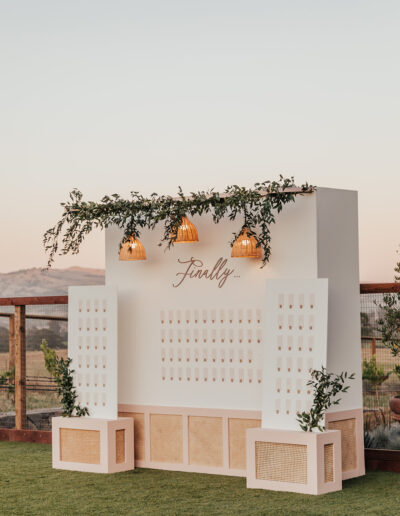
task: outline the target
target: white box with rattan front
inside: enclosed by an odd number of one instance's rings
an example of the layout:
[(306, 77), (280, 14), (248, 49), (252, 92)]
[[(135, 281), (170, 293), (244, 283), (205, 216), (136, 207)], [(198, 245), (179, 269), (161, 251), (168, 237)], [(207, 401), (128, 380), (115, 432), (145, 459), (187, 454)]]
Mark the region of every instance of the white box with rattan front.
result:
[(334, 430), (323, 432), (309, 432), (297, 431), (254, 428), (247, 430), (247, 468), (246, 475), (248, 488), (252, 488), (295, 492), (309, 494), (322, 494), (342, 489), (342, 468), (340, 431)]

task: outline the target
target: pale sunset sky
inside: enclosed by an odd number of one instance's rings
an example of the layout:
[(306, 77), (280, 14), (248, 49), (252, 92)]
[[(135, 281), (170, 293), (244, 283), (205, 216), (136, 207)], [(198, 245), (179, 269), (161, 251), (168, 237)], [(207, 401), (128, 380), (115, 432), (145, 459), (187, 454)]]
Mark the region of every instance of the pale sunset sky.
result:
[[(79, 187), (90, 201), (115, 192), (126, 195), (132, 190), (175, 194), (179, 184), (185, 191), (223, 187), (234, 183), (249, 186), (258, 181), (293, 175), (299, 184), (306, 181), (314, 185), (359, 190), (360, 272), (361, 281), (391, 281), (400, 237), (400, 101), (400, 2), (383, 0), (296, 0), (106, 1), (0, 0), (0, 236), (1, 240), (0, 273), (46, 265), (42, 244), (42, 233), (57, 221), (61, 213), (60, 205), (73, 187)], [(104, 234), (91, 234), (79, 255), (56, 258), (55, 267), (104, 267)]]

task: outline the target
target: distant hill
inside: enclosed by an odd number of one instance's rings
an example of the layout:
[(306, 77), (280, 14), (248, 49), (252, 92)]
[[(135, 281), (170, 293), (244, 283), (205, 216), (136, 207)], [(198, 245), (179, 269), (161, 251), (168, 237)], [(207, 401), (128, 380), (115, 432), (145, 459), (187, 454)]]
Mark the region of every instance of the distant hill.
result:
[(34, 296), (61, 295), (67, 294), (68, 286), (81, 285), (102, 285), (105, 281), (105, 277), (104, 270), (78, 267), (73, 267), (65, 269), (52, 269), (44, 271), (39, 268), (34, 268), (7, 273), (0, 273), (0, 297)]

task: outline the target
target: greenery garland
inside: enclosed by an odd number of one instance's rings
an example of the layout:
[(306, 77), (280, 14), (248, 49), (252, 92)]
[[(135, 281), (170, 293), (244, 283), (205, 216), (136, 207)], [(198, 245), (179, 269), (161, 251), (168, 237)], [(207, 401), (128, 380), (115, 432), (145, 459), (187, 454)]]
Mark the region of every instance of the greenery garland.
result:
[(60, 254), (78, 254), (80, 246), (87, 234), (96, 228), (104, 229), (113, 224), (125, 230), (121, 245), (132, 235), (140, 237), (141, 228), (153, 229), (161, 221), (164, 225), (164, 232), (160, 246), (164, 242), (169, 249), (174, 243), (182, 217), (186, 215), (200, 215), (211, 212), (215, 224), (226, 216), (232, 221), (241, 215), (242, 221), (240, 231), (234, 234), (230, 244), (232, 245), (245, 226), (250, 235), (254, 235), (264, 252), (262, 267), (266, 264), (270, 256), (270, 225), (275, 222), (275, 214), (280, 212), (285, 204), (295, 201), (296, 195), (313, 192), (315, 187), (305, 184), (300, 187), (295, 186), (294, 179), (281, 176), (278, 181), (268, 181), (257, 183), (249, 189), (235, 185), (227, 187), (222, 194), (213, 190), (193, 192), (189, 196), (185, 196), (180, 186), (177, 198), (153, 193), (148, 199), (135, 191), (131, 192), (131, 199), (123, 199), (117, 194), (103, 197), (100, 202), (84, 201), (82, 193), (76, 188), (69, 195), (70, 201), (62, 204), (64, 212), (58, 223), (44, 234), (44, 247), (49, 254), (48, 267), (52, 264), (59, 248), (59, 241), (62, 241)]

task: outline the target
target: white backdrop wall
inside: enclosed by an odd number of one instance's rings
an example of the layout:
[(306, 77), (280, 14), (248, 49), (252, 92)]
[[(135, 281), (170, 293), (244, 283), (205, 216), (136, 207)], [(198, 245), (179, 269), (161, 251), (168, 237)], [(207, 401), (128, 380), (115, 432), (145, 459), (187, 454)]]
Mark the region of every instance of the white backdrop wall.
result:
[[(334, 248), (343, 248), (344, 243), (351, 245), (350, 258), (357, 263), (349, 263), (352, 284), (358, 283), (357, 224), (356, 192), (320, 189), (316, 193), (299, 196), (294, 204), (287, 206), (277, 217), (277, 222), (272, 228), (272, 254), (270, 262), (262, 270), (260, 261), (231, 258), (229, 241), (233, 232), (239, 230), (242, 220), (232, 222), (225, 220), (215, 226), (210, 216), (193, 217), (192, 221), (197, 226), (200, 242), (190, 244), (176, 244), (169, 252), (158, 246), (162, 230), (161, 226), (153, 231), (144, 231), (140, 238), (146, 249), (147, 261), (119, 262), (118, 249), (122, 233), (117, 227), (106, 230), (106, 284), (118, 286), (119, 342), (119, 403), (170, 406), (261, 410), (265, 304), (266, 279), (271, 278), (316, 278), (321, 274), (330, 279), (330, 271), (327, 263), (320, 267), (318, 260), (330, 261), (323, 254), (323, 243), (319, 244), (320, 232), (329, 233), (329, 223), (335, 226), (339, 208), (346, 197), (350, 206), (350, 215), (355, 216), (346, 232), (345, 242), (340, 231), (331, 233)], [(352, 340), (359, 330), (359, 314), (353, 321), (348, 320), (352, 358), (349, 369), (360, 368), (360, 340)], [(217, 263), (218, 277), (191, 278), (183, 274), (187, 270), (212, 270)], [(325, 209), (325, 196), (335, 196), (335, 207), (329, 206), (321, 230), (317, 220)], [(346, 306), (342, 306), (335, 315), (335, 325), (345, 316)], [(350, 400), (351, 409), (360, 407), (360, 392)], [(344, 298), (339, 293), (333, 300), (342, 305)], [(359, 302), (353, 297), (345, 303), (355, 304)], [(353, 307), (351, 313), (357, 312), (358, 306)], [(191, 265), (191, 258), (197, 261)]]

